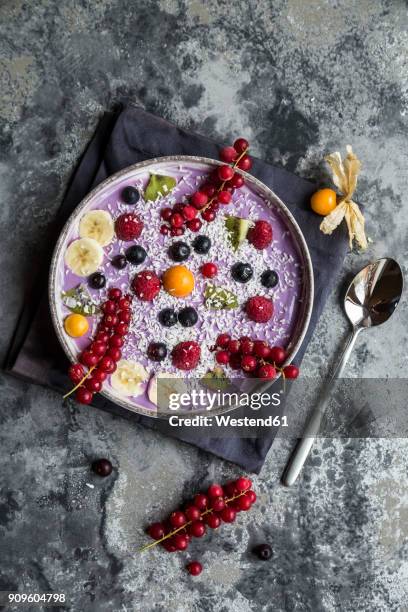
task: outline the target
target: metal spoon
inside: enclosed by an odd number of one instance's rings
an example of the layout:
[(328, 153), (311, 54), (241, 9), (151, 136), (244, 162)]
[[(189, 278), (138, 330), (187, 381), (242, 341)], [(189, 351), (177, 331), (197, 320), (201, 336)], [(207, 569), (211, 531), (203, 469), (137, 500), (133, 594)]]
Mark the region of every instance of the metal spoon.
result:
[(398, 305), (403, 289), (403, 278), (401, 269), (398, 263), (390, 258), (382, 258), (368, 265), (357, 274), (348, 288), (345, 296), (344, 307), (352, 326), (352, 331), (346, 343), (343, 353), (322, 393), (319, 401), (312, 413), (304, 431), (303, 436), (299, 441), (286, 467), (282, 480), (284, 485), (291, 486), (296, 480), (308, 456), (321, 425), (335, 379), (340, 378), (354, 346), (356, 339), (361, 331), (381, 324), (388, 320)]

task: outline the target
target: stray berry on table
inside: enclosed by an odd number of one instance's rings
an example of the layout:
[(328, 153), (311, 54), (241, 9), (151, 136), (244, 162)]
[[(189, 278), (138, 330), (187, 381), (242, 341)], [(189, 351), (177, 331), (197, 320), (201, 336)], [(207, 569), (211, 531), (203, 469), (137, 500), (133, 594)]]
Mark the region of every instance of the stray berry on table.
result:
[(103, 458), (93, 462), (91, 467), (94, 473), (102, 477), (106, 477), (110, 475), (112, 472), (113, 468), (111, 462), (107, 459)]
[(257, 545), (253, 550), (253, 553), (260, 559), (265, 561), (270, 559), (272, 555), (272, 549), (270, 545), (268, 544), (259, 544), (261, 545)]
[(201, 573), (203, 569), (202, 564), (197, 561), (193, 561), (189, 563), (188, 563), (186, 567), (187, 571), (193, 576), (197, 576)]

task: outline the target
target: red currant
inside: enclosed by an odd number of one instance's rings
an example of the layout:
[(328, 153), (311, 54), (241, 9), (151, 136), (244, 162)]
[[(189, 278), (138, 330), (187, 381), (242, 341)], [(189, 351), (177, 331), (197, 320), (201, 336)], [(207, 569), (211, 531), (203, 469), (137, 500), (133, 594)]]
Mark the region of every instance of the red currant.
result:
[(251, 158), (247, 155), (244, 155), (237, 165), (241, 170), (248, 171), (252, 168), (252, 162)]
[(117, 334), (113, 334), (109, 340), (109, 346), (112, 347), (120, 348), (122, 347), (124, 343), (124, 338)]
[(223, 334), (219, 334), (216, 341), (216, 345), (220, 347), (221, 348), (225, 348), (228, 346), (230, 339), (230, 335), (225, 333)]
[(298, 377), (299, 373), (299, 368), (292, 364), (287, 366), (286, 366), (283, 370), (285, 377), (289, 379), (295, 379)]
[(216, 217), (216, 214), (214, 210), (206, 209), (201, 214), (202, 217), (205, 221), (210, 222), (214, 221)]
[(76, 401), (79, 403), (88, 405), (89, 404), (90, 404), (93, 398), (93, 394), (86, 388), (82, 386), (77, 389), (77, 390), (75, 394)]
[(118, 362), (121, 359), (122, 353), (120, 349), (115, 347), (112, 347), (108, 349), (107, 355), (111, 357), (112, 358), (114, 362)]
[(230, 192), (225, 190), (223, 190), (219, 192), (217, 196), (217, 200), (222, 204), (226, 205), (230, 203), (232, 197)]
[(180, 533), (175, 534), (172, 539), (175, 546), (177, 550), (186, 550), (188, 546), (188, 541), (185, 535)]
[(187, 519), (185, 514), (183, 512), (179, 511), (174, 511), (170, 516), (170, 524), (175, 528), (181, 527), (187, 523)]
[(97, 393), (101, 390), (102, 386), (102, 382), (98, 380), (93, 376), (87, 379), (86, 378), (85, 384), (84, 382), (86, 388), (93, 393)]
[(109, 290), (108, 295), (109, 299), (117, 301), (118, 300), (122, 297), (122, 293), (120, 289), (116, 288), (113, 288)]
[(100, 358), (89, 350), (86, 350), (81, 353), (80, 357), (80, 361), (89, 368), (94, 366), (98, 363), (99, 359)]
[(234, 143), (233, 147), (237, 153), (241, 154), (249, 148), (249, 144), (247, 140), (241, 137), (240, 136)]
[(207, 508), (208, 504), (208, 499), (206, 495), (202, 494), (196, 494), (194, 498), (194, 505), (200, 510), (204, 510)]
[(129, 328), (127, 324), (123, 323), (118, 323), (115, 327), (114, 329), (116, 334), (117, 334), (120, 336), (125, 336), (127, 333)]
[(73, 383), (77, 384), (83, 379), (85, 375), (85, 371), (81, 364), (77, 363), (78, 364), (72, 364), (69, 369), (68, 371), (68, 375), (70, 379)]
[(228, 364), (230, 355), (229, 354), (227, 351), (221, 350), (216, 353), (216, 360), (220, 365), (224, 365)]
[(207, 492), (209, 497), (214, 498), (222, 497), (224, 493), (223, 489), (222, 488), (219, 484), (213, 483), (215, 484), (210, 485)]
[(237, 505), (237, 509), (240, 511), (246, 511), (250, 509), (252, 504), (251, 503), (250, 499), (244, 495), (243, 495), (236, 500)]
[(163, 235), (168, 235), (170, 231), (170, 229), (169, 227), (165, 225), (161, 225), (160, 229), (160, 233)]
[(107, 373), (112, 373), (116, 370), (116, 366), (112, 358), (108, 356), (104, 356), (101, 360), (99, 364), (99, 369)]
[(240, 188), (244, 185), (245, 181), (243, 177), (240, 174), (236, 173), (235, 173), (229, 184), (232, 188)]
[(123, 296), (118, 302), (118, 307), (121, 311), (128, 310), (129, 310), (131, 306), (131, 302), (127, 296)]
[(197, 191), (191, 196), (190, 201), (192, 205), (193, 206), (197, 209), (199, 210), (205, 206), (208, 202), (208, 196), (205, 192)]
[(197, 576), (201, 573), (203, 568), (201, 564), (197, 561), (193, 561), (193, 562), (188, 563), (186, 567), (187, 571), (193, 576)]
[(232, 481), (224, 485), (224, 490), (227, 496), (229, 497), (233, 497), (237, 492), (236, 485), (235, 481)]
[(278, 346), (275, 346), (270, 349), (268, 359), (278, 365), (280, 365), (285, 362), (286, 356), (286, 352), (283, 348)]
[(222, 148), (219, 154), (220, 159), (224, 162), (227, 163), (231, 163), (235, 160), (237, 156), (237, 152), (235, 148), (231, 146), (227, 146), (223, 148)]
[(219, 527), (221, 523), (221, 519), (218, 515), (213, 513), (208, 513), (210, 514), (205, 515), (204, 519), (209, 528), (215, 529)]
[(163, 524), (159, 522), (156, 522), (151, 525), (148, 529), (148, 533), (153, 539), (158, 540), (165, 536), (165, 529)]
[(195, 218), (197, 214), (197, 210), (195, 207), (191, 206), (185, 206), (182, 213), (184, 217), (187, 221), (189, 221)]
[(266, 359), (269, 357), (270, 353), (270, 349), (268, 346), (265, 341), (257, 340), (255, 341), (254, 342), (254, 348), (253, 352), (255, 356), (261, 359)]
[(186, 223), (186, 225), (191, 231), (196, 232), (200, 230), (202, 226), (202, 222), (200, 219), (196, 218), (194, 218)]
[(219, 179), (223, 182), (231, 180), (234, 175), (234, 171), (232, 167), (227, 165), (223, 165), (218, 168), (218, 175)]
[(206, 263), (201, 266), (200, 270), (203, 276), (207, 278), (213, 278), (217, 275), (218, 271), (217, 267), (214, 263), (210, 262)]
[(115, 326), (118, 322), (118, 317), (114, 314), (107, 314), (103, 317), (102, 322), (102, 324), (107, 328), (111, 328)]
[(214, 511), (219, 512), (224, 509), (225, 505), (225, 501), (223, 497), (218, 497), (212, 501), (212, 507)]
[(161, 218), (166, 221), (169, 221), (173, 213), (172, 209), (168, 207), (161, 210), (160, 213)]
[(161, 544), (166, 551), (171, 553), (172, 552), (176, 552), (177, 550), (177, 549), (173, 542), (173, 538), (169, 538), (169, 539), (163, 541)]
[(171, 236), (180, 236), (184, 234), (184, 228), (180, 227), (175, 227), (177, 228), (172, 228), (170, 232)]
[(241, 353), (244, 355), (250, 355), (253, 353), (254, 347), (254, 343), (249, 339), (242, 339), (241, 337), (240, 341), (241, 345)]
[(263, 364), (258, 368), (257, 373), (257, 377), (261, 379), (266, 380), (272, 379), (276, 377), (276, 369), (270, 364)]
[(117, 307), (116, 303), (112, 300), (109, 300), (102, 304), (102, 311), (106, 314), (115, 314)]
[(178, 213), (182, 213), (185, 206), (184, 203), (180, 202), (174, 205), (172, 211), (173, 213), (177, 212)]
[(94, 370), (92, 374), (92, 378), (101, 382), (101, 383), (105, 381), (107, 377), (107, 373), (98, 368)]
[(257, 365), (257, 359), (252, 355), (244, 355), (242, 358), (241, 363), (241, 367), (243, 371), (248, 372), (252, 372), (256, 369)]
[(118, 312), (118, 318), (119, 322), (124, 323), (129, 323), (131, 319), (131, 314), (129, 310), (123, 310)]
[(222, 511), (221, 511), (219, 515), (222, 520), (227, 523), (231, 523), (235, 521), (236, 515), (236, 511), (234, 508), (226, 506)]
[(195, 506), (188, 506), (185, 511), (185, 514), (188, 520), (191, 521), (199, 520), (201, 517), (201, 513), (199, 509)]
[(240, 493), (249, 489), (251, 485), (251, 481), (248, 479), (244, 477), (240, 477), (236, 480), (235, 485), (236, 488)]
[(209, 199), (215, 195), (216, 189), (214, 185), (210, 184), (205, 184), (200, 188), (201, 192), (207, 195)]
[(196, 537), (201, 537), (205, 535), (206, 529), (204, 524), (202, 520), (199, 520), (192, 522), (190, 526), (189, 527), (189, 532), (191, 536)]
[(96, 335), (95, 337), (95, 341), (98, 341), (103, 343), (107, 343), (109, 339), (109, 333), (108, 333), (104, 331), (99, 331)]
[(182, 227), (184, 223), (184, 219), (182, 215), (181, 214), (176, 212), (177, 213), (173, 213), (171, 219), (170, 218), (170, 223), (173, 228), (180, 228)]
[(95, 341), (91, 343), (90, 350), (95, 354), (99, 356), (104, 355), (107, 349), (107, 344), (103, 342), (99, 341)]
[(241, 347), (240, 342), (239, 340), (230, 340), (228, 344), (228, 351), (232, 354), (240, 352)]
[(257, 498), (256, 494), (253, 490), (249, 489), (245, 494), (245, 498), (246, 497), (250, 500), (251, 504), (255, 503)]
[(218, 212), (220, 206), (218, 202), (217, 201), (213, 201), (208, 207), (207, 210), (212, 212), (217, 213), (217, 210)]

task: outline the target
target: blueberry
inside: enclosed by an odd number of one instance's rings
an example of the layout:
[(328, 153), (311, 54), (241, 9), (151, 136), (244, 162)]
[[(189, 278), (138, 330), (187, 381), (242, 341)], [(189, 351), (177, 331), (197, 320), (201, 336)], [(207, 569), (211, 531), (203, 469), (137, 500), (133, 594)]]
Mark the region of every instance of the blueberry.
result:
[(102, 477), (105, 477), (110, 475), (112, 471), (112, 466), (111, 462), (107, 459), (101, 458), (103, 459), (95, 460), (92, 464), (92, 469), (94, 473)]
[(139, 265), (144, 262), (147, 256), (147, 253), (145, 249), (139, 245), (134, 245), (130, 247), (125, 251), (126, 258), (129, 262), (135, 265)]
[(149, 345), (147, 353), (148, 353), (148, 357), (152, 360), (158, 362), (162, 361), (166, 357), (167, 353), (167, 348), (165, 344), (160, 342), (154, 342)]
[(238, 282), (243, 283), (247, 283), (253, 276), (253, 270), (249, 263), (237, 262), (239, 263), (234, 264), (231, 271), (233, 279)]
[(128, 186), (123, 189), (121, 193), (121, 197), (122, 201), (126, 204), (133, 205), (137, 203), (139, 201), (140, 197), (139, 191), (134, 187), (130, 186)]
[(272, 549), (270, 545), (266, 544), (260, 544), (253, 549), (253, 553), (258, 556), (259, 559), (263, 560), (267, 560), (271, 558), (272, 554)]
[(207, 236), (203, 235), (199, 235), (193, 240), (192, 245), (195, 251), (200, 254), (204, 254), (208, 253), (211, 247), (211, 241)]
[(275, 271), (267, 269), (262, 273), (261, 278), (261, 282), (264, 287), (269, 288), (273, 288), (277, 285), (279, 281), (279, 277), (277, 273)]
[(197, 323), (198, 319), (198, 315), (196, 311), (193, 307), (185, 307), (180, 310), (178, 314), (178, 319), (181, 325), (185, 327), (189, 327), (193, 326)]
[(127, 264), (127, 260), (124, 254), (118, 254), (112, 258), (111, 263), (115, 268), (119, 269), (123, 269), (125, 268)]
[(166, 327), (170, 327), (174, 326), (177, 322), (177, 315), (175, 311), (171, 308), (166, 308), (162, 310), (161, 310), (158, 316), (159, 321), (162, 325)]
[(95, 289), (102, 289), (106, 284), (106, 279), (105, 277), (102, 273), (96, 272), (90, 276), (88, 280), (90, 286)]
[(173, 260), (177, 262), (181, 262), (187, 260), (190, 255), (191, 251), (190, 247), (183, 241), (179, 241), (172, 244), (169, 248), (169, 255)]

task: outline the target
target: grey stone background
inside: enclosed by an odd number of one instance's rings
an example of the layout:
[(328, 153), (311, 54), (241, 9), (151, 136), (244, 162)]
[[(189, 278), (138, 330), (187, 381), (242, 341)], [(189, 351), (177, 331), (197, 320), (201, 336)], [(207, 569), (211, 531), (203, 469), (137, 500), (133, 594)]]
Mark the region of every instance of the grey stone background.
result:
[[(373, 241), (367, 254), (349, 254), (344, 267), (344, 277), (376, 256), (394, 255), (406, 269), (408, 249), (407, 156), (408, 89), (407, 6), (402, 0), (239, 0), (232, 3), (221, 0), (107, 0), (37, 1), (3, 0), (0, 8), (1, 266), (2, 313), (0, 321), (3, 357), (24, 298), (23, 286), (40, 268), (45, 245), (42, 240), (60, 202), (67, 181), (102, 112), (124, 96), (151, 111), (225, 143), (242, 134), (252, 142), (255, 154), (307, 177), (325, 181), (322, 155), (351, 143), (364, 164), (357, 197), (366, 207), (368, 232)], [(298, 485), (284, 490), (278, 481), (291, 447), (289, 439), (276, 442), (255, 485), (260, 496), (255, 510), (192, 547), (192, 557), (202, 560), (206, 570), (196, 580), (185, 574), (183, 557), (155, 551), (141, 556), (135, 550), (145, 539), (142, 528), (213, 479), (222, 481), (239, 473), (237, 467), (102, 412), (72, 405), (66, 410), (57, 394), (1, 375), (0, 562), (0, 589), (65, 592), (74, 611), (154, 610), (197, 611), (408, 611), (408, 529), (407, 440), (319, 441)], [(405, 377), (407, 362), (406, 299), (390, 324), (362, 337), (348, 367), (347, 376)], [(339, 293), (335, 292), (326, 308), (302, 368), (307, 375), (323, 375), (348, 328), (339, 304)], [(113, 477), (100, 482), (89, 474), (89, 462), (96, 456), (110, 456), (116, 467)], [(257, 541), (270, 541), (275, 554), (268, 564), (251, 557), (250, 548)]]

